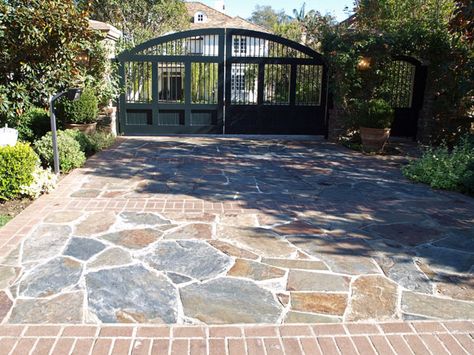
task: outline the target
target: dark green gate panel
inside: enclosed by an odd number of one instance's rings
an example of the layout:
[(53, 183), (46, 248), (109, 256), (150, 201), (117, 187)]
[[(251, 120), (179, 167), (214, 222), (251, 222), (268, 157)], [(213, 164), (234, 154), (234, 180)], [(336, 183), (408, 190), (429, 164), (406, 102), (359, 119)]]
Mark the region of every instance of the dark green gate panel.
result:
[(127, 135), (198, 134), (325, 134), (327, 129), (326, 119), (327, 85), (327, 68), (321, 55), (308, 48), (291, 41), (265, 33), (236, 29), (204, 29), (178, 33), (151, 40), (119, 56), (121, 82), (124, 89), (120, 97), (119, 114), (119, 131)]

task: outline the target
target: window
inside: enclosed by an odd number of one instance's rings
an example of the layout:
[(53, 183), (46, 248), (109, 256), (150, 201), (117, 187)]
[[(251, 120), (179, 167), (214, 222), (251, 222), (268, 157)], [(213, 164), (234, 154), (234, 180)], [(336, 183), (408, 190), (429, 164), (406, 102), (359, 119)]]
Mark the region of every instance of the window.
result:
[(234, 55), (240, 56), (238, 55), (246, 54), (247, 50), (247, 39), (246, 37), (238, 36), (234, 36), (233, 39), (233, 47)]
[(171, 63), (159, 62), (158, 65), (158, 87), (159, 101), (163, 103), (184, 103), (184, 92), (185, 72), (184, 63)]
[(245, 75), (234, 75), (236, 74), (232, 75), (231, 84), (231, 89), (234, 91), (244, 91), (245, 89)]
[(194, 17), (194, 22), (198, 23), (202, 23), (205, 22), (205, 18), (206, 18), (205, 14), (202, 12), (197, 12)]
[(242, 63), (232, 63), (231, 72), (231, 103), (241, 105), (252, 105), (257, 104), (258, 90), (258, 64)]

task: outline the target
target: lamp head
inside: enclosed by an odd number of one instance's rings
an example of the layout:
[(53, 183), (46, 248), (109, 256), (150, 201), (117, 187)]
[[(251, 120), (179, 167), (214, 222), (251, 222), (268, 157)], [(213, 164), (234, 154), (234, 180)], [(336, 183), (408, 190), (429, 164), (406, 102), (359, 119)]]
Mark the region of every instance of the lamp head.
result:
[(82, 93), (82, 89), (78, 88), (70, 88), (72, 89), (68, 89), (67, 94), (68, 99), (71, 101), (75, 101), (79, 99)]

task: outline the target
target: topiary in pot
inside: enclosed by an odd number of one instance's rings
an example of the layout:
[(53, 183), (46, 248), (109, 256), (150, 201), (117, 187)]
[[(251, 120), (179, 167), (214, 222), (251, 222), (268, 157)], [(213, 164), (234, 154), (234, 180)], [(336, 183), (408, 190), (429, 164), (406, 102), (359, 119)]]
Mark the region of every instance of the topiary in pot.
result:
[(390, 135), (390, 130), (394, 117), (394, 111), (390, 104), (385, 99), (372, 99), (366, 102), (358, 102), (356, 105), (356, 112), (355, 116), (356, 122), (359, 128), (362, 142), (363, 150), (367, 152), (381, 152), (387, 142)]
[(99, 112), (98, 105), (98, 101), (93, 90), (90, 88), (85, 88), (82, 93), (79, 99), (74, 101), (64, 100), (62, 101), (59, 114), (61, 118), (65, 121), (65, 127), (68, 129), (77, 129), (85, 133), (91, 133), (95, 131)]

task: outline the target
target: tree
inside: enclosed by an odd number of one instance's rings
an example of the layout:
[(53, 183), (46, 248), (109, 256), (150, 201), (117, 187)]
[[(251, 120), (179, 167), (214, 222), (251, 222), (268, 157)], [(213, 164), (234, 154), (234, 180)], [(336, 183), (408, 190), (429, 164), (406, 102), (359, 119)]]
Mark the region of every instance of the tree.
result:
[(3, 0), (0, 4), (0, 52), (0, 119), (7, 119), (11, 120), (20, 115), (30, 104), (39, 105), (44, 105), (49, 95), (60, 89), (76, 83), (76, 79), (81, 71), (81, 65), (76, 59), (79, 54), (86, 51), (91, 42), (97, 40), (97, 35), (88, 29), (87, 13), (78, 10), (73, 0)]
[(440, 139), (446, 139), (468, 130), (473, 119), (472, 115), (474, 91), (474, 47), (472, 41), (473, 18), (472, 20), (473, 7), (472, 2), (449, 0), (357, 0), (356, 7), (358, 20), (357, 25), (359, 29), (374, 31), (391, 40), (386, 44), (393, 47), (394, 52), (411, 55), (421, 59), (428, 64), (428, 75), (425, 93), (425, 117), (423, 129), (423, 135), (426, 140), (437, 143)]
[(303, 3), (303, 4), (300, 9), (301, 10), (293, 9), (294, 18), (299, 22), (303, 22), (306, 16), (306, 3)]
[(125, 1), (121, 0), (79, 0), (79, 6), (83, 9), (89, 10), (91, 19), (109, 23), (117, 27), (123, 32), (126, 47), (132, 47), (145, 41), (159, 36), (167, 32), (180, 30), (186, 28), (188, 21), (186, 8), (182, 0), (129, 0)]
[(273, 31), (276, 26), (284, 24), (290, 22), (290, 17), (286, 14), (284, 10), (280, 10), (278, 11), (267, 5), (263, 6), (257, 5), (252, 13), (251, 18), (250, 16), (249, 21), (265, 28), (268, 30)]
[[(466, 131), (472, 119), (474, 90), (474, 50), (472, 42), (472, 3), (464, 0), (357, 0), (356, 4), (356, 20), (349, 28), (342, 24), (337, 25), (328, 18), (314, 12), (312, 16), (306, 15), (303, 25), (308, 35), (308, 43), (326, 57), (330, 66), (331, 77), (329, 81), (334, 98), (335, 108), (347, 114), (352, 98), (363, 97), (372, 92), (379, 93), (385, 89), (379, 87), (380, 83), (390, 66), (386, 64), (395, 55), (406, 55), (414, 57), (428, 65), (428, 74), (421, 120), (422, 126), (420, 138), (427, 143), (436, 143), (443, 139), (451, 139)], [(371, 70), (363, 72), (356, 69), (359, 58), (367, 55), (372, 57), (374, 64)]]

